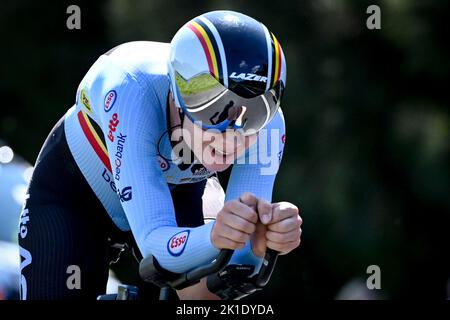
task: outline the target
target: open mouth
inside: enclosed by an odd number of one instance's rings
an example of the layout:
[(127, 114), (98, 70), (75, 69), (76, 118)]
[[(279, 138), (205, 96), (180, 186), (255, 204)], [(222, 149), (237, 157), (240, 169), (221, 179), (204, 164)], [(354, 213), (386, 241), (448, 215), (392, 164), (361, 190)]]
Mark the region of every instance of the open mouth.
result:
[[(211, 149), (211, 153), (213, 157), (221, 162), (226, 163), (227, 163), (232, 160), (234, 156), (234, 152), (228, 152), (228, 153), (216, 148), (210, 146)], [(219, 160), (220, 159), (222, 160)]]
[(232, 152), (227, 153), (220, 150), (216, 148), (214, 148), (213, 151), (216, 156), (217, 153), (217, 155), (225, 157), (230, 155), (234, 153)]

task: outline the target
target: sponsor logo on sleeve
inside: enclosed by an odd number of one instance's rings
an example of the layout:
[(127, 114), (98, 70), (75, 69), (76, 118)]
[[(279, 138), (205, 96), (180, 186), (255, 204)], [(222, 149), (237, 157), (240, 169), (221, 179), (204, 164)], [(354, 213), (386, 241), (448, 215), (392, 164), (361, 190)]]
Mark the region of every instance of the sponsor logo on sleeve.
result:
[(112, 108), (116, 100), (117, 96), (116, 91), (114, 90), (110, 90), (106, 95), (104, 101), (104, 108), (105, 112), (109, 112)]
[(82, 89), (80, 93), (80, 100), (82, 104), (88, 112), (92, 114), (92, 111), (90, 102), (87, 94), (85, 89)]
[(170, 167), (170, 165), (167, 160), (166, 161), (163, 157), (159, 156), (158, 155), (158, 159), (160, 168), (163, 172), (168, 170)]
[(169, 240), (167, 244), (167, 248), (169, 253), (173, 256), (180, 256), (183, 252), (186, 246), (190, 232), (189, 230), (184, 230), (172, 236)]
[[(20, 268), (21, 275), (20, 284), (20, 294), (22, 299), (27, 300), (27, 280), (22, 270), (32, 263), (32, 257), (31, 252), (24, 248), (19, 245), (19, 250), (21, 259)], [(28, 200), (30, 197), (30, 195), (26, 193), (25, 199), (26, 201), (23, 207), (22, 212), (20, 216), (19, 229), (19, 235), (22, 239), (26, 239), (28, 232), (28, 227), (29, 227), (28, 223), (30, 220), (29, 209), (27, 208)]]
[(110, 186), (111, 190), (115, 193), (117, 193), (117, 189), (116, 186), (114, 182), (111, 178), (106, 168), (103, 169), (102, 177)]
[(196, 165), (192, 165), (190, 169), (192, 174), (195, 176), (207, 176), (211, 174), (212, 173), (203, 166), (204, 165), (198, 164), (194, 164)]
[(120, 134), (116, 136), (117, 140), (117, 146), (116, 151), (114, 165), (115, 163), (115, 178), (118, 182), (120, 179), (120, 174), (121, 170), (123, 153), (124, 149), (124, 145), (126, 141), (127, 136), (120, 133)]
[(115, 132), (117, 127), (119, 123), (118, 114), (116, 113), (114, 113), (111, 118), (109, 122), (109, 126), (108, 139), (112, 142), (114, 142), (114, 137), (113, 133)]
[(121, 202), (126, 202), (132, 200), (132, 187), (130, 186), (126, 186), (128, 187), (125, 187), (121, 190), (117, 189), (118, 191), (119, 198)]

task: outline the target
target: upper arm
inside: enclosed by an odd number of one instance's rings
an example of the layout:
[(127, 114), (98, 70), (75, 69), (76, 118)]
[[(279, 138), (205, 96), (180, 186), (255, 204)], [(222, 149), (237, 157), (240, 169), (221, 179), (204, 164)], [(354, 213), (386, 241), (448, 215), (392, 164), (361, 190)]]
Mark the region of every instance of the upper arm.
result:
[(99, 122), (105, 137), (112, 173), (120, 201), (131, 229), (141, 250), (146, 236), (153, 230), (161, 226), (176, 226), (175, 214), (169, 188), (158, 165), (156, 142), (161, 131), (162, 115), (157, 97), (151, 88), (144, 90), (138, 82), (129, 74), (119, 69), (109, 69), (107, 76), (99, 76), (95, 83), (97, 101), (102, 107), (97, 109)]
[[(173, 272), (182, 272), (212, 260), (218, 251), (212, 244), (210, 237), (211, 224), (206, 225), (195, 228), (178, 228), (172, 198), (168, 185), (159, 166), (157, 154), (157, 142), (162, 132), (166, 131), (164, 114), (154, 88), (150, 86), (144, 88), (129, 74), (114, 70), (106, 76), (99, 75), (96, 84), (98, 90), (97, 103), (105, 104), (109, 94), (113, 92), (113, 102), (106, 103), (106, 107), (99, 108), (98, 118), (106, 140), (109, 160), (117, 189), (118, 196), (138, 246), (143, 256), (153, 255), (163, 267)], [(181, 248), (176, 240), (180, 234), (186, 235)]]

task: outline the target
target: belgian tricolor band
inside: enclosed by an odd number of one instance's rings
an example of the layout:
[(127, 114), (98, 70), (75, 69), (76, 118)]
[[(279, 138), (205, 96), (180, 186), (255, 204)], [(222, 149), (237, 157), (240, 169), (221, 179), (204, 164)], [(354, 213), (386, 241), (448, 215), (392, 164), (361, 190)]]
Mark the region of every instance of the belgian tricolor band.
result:
[(111, 166), (108, 153), (102, 132), (98, 125), (90, 119), (90, 118), (85, 112), (81, 110), (77, 114), (79, 122), (83, 132), (88, 140), (93, 149), (99, 158), (110, 173), (112, 172)]
[(210, 74), (219, 81), (222, 82), (223, 80), (223, 70), (222, 59), (221, 55), (218, 44), (214, 36), (211, 31), (201, 19), (196, 19), (187, 24), (187, 27), (193, 31), (199, 40), (202, 46), (205, 53), (209, 68)]
[(273, 58), (272, 63), (272, 72), (271, 77), (268, 78), (273, 80), (272, 81), (272, 87), (274, 87), (280, 78), (281, 71), (282, 65), (282, 50), (280, 45), (278, 41), (273, 33), (271, 33)]
[[(208, 65), (210, 74), (220, 82), (226, 86), (228, 85), (227, 78), (228, 74), (226, 58), (224, 53), (223, 44), (219, 34), (212, 24), (205, 18), (197, 18), (186, 25), (197, 37), (204, 51)], [(266, 90), (275, 87), (280, 78), (282, 69), (283, 57), (281, 46), (274, 34), (265, 29), (267, 36), (268, 47), (271, 52), (268, 57), (269, 62), (267, 78), (269, 79)]]

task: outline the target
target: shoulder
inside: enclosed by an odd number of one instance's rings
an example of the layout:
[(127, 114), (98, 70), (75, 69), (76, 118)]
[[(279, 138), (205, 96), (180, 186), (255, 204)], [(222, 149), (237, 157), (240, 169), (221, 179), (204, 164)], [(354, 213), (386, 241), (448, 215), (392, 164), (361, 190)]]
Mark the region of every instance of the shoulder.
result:
[(168, 62), (170, 48), (169, 43), (165, 43), (148, 41), (135, 41), (122, 44), (110, 50), (105, 54), (109, 59), (129, 72), (133, 74), (162, 75), (167, 75), (168, 73), (167, 60)]
[(145, 41), (136, 41), (122, 44), (110, 50), (104, 55), (110, 62), (113, 68), (116, 67), (122, 69), (132, 81), (139, 86), (143, 94), (148, 98), (156, 99), (161, 105), (165, 105), (165, 102), (169, 88), (168, 67), (167, 63), (170, 49), (168, 43)]
[(156, 107), (165, 105), (167, 94), (169, 90), (169, 81), (167, 73), (167, 62), (169, 51), (169, 44), (156, 42), (142, 41), (126, 43), (119, 45), (100, 56), (85, 75), (78, 88), (76, 102), (85, 101), (89, 100), (92, 105), (93, 109), (102, 109), (109, 110), (112, 105), (116, 105), (122, 100), (126, 100), (129, 110), (135, 110), (135, 106), (130, 109), (130, 105), (139, 101), (146, 105), (153, 105), (155, 110), (160, 109)]

